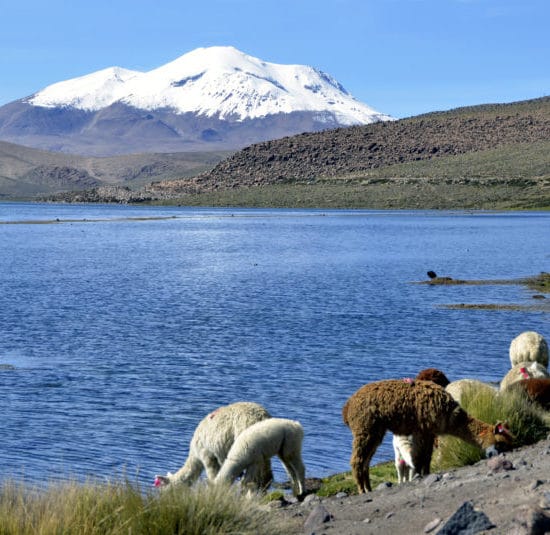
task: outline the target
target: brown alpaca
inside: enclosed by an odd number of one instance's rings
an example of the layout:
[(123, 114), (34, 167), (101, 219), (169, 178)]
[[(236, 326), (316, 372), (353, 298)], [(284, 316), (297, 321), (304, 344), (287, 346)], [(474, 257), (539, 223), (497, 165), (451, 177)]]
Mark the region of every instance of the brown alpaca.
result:
[(449, 380), (443, 372), (435, 368), (429, 368), (421, 371), (416, 375), (416, 380), (422, 380), (431, 381), (445, 388), (450, 382)]
[(530, 399), (546, 410), (550, 410), (550, 378), (529, 378), (513, 383), (512, 385), (508, 386), (506, 390), (513, 390), (520, 389), (525, 392)]
[(344, 423), (349, 426), (353, 434), (353, 449), (350, 463), (359, 492), (371, 491), (369, 472), (369, 463), (388, 430), (397, 435), (413, 435), (413, 439), (423, 440), (423, 437), (444, 434), (453, 435), (484, 450), (488, 457), (511, 446), (513, 438), (504, 424), (491, 425), (469, 416), (441, 386), (429, 381), (420, 381), (386, 380), (365, 385), (349, 398), (342, 410)]
[[(412, 480), (415, 475), (425, 476), (429, 474), (432, 455), (436, 441), (436, 435), (427, 433), (425, 435), (412, 437), (412, 435), (394, 435), (393, 444), (395, 455), (395, 464), (399, 483)], [(415, 380), (424, 380), (431, 381), (445, 388), (450, 382), (443, 372), (434, 368), (429, 368), (421, 371), (417, 374)], [(405, 381), (410, 381), (410, 379), (405, 379)]]

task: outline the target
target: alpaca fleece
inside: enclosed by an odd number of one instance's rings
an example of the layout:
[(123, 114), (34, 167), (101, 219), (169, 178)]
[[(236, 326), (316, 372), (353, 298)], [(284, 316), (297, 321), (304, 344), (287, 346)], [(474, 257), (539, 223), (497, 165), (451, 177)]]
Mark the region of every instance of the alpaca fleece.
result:
[[(423, 476), (430, 474), (430, 464), (436, 438), (435, 435), (424, 435), (420, 436), (406, 435), (394, 435), (392, 442), (394, 451), (395, 464), (399, 483), (412, 480), (416, 474)], [(428, 368), (420, 371), (414, 380), (423, 380), (430, 381), (442, 387), (446, 387), (450, 382), (443, 372), (435, 368)]]
[[(198, 425), (191, 440), (188, 457), (184, 464), (175, 474), (169, 473), (165, 476), (156, 476), (157, 486), (163, 486), (177, 482), (191, 484), (195, 482), (206, 469), (207, 479), (214, 480), (226, 458), (237, 436), (250, 426), (260, 421), (271, 418), (269, 412), (260, 404), (252, 402), (238, 402), (219, 408), (208, 414)], [(257, 476), (262, 480), (257, 483), (261, 484), (272, 479), (271, 465), (269, 460), (261, 469), (257, 471)]]
[(545, 410), (550, 410), (550, 378), (528, 378), (516, 382), (509, 386), (508, 389), (518, 389), (522, 391), (534, 402), (541, 406)]
[(521, 380), (531, 378), (547, 378), (549, 375), (546, 367), (535, 361), (525, 361), (513, 366), (511, 370), (509, 370), (500, 383), (500, 389), (504, 390), (512, 384)]
[(537, 362), (548, 369), (549, 357), (548, 343), (542, 335), (534, 331), (525, 331), (512, 340), (509, 350), (509, 354), (512, 367), (520, 363), (527, 362)]
[(474, 379), (465, 378), (449, 383), (446, 387), (446, 391), (460, 404), (464, 395), (474, 395), (477, 393), (486, 393), (496, 395), (497, 391), (496, 386)]
[(271, 418), (259, 422), (249, 427), (238, 436), (230, 450), (224, 463), (215, 480), (216, 483), (232, 483), (244, 472), (245, 474), (242, 482), (245, 486), (251, 484), (256, 485), (258, 479), (257, 473), (275, 455), (279, 457), (292, 482), (294, 495), (301, 497), (305, 490), (305, 467), (303, 463), (301, 453), (304, 434), (303, 428), (299, 422), (282, 418)]
[(342, 410), (344, 423), (350, 427), (354, 437), (350, 465), (360, 493), (371, 490), (369, 475), (369, 463), (388, 430), (398, 435), (412, 435), (419, 440), (441, 434), (450, 434), (493, 453), (502, 447), (511, 445), (512, 437), (502, 424), (490, 425), (469, 416), (447, 392), (440, 386), (428, 381), (406, 382), (402, 380), (386, 380), (365, 385), (349, 398)]

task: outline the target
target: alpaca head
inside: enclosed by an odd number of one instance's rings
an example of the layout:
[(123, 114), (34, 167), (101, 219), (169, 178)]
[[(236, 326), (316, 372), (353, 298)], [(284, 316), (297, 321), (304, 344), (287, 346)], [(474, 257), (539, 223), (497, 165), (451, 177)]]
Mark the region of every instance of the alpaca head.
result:
[(171, 484), (171, 478), (172, 474), (169, 472), (166, 476), (158, 475), (155, 476), (155, 477), (154, 484), (153, 482), (154, 487), (165, 487)]
[(437, 369), (433, 368), (428, 368), (420, 371), (416, 377), (416, 380), (422, 380), (431, 381), (445, 388), (450, 382), (443, 372)]
[(494, 426), (490, 426), (489, 430), (480, 433), (481, 445), (485, 452), (486, 457), (490, 457), (511, 449), (514, 441), (514, 437), (510, 431), (507, 422), (498, 422)]

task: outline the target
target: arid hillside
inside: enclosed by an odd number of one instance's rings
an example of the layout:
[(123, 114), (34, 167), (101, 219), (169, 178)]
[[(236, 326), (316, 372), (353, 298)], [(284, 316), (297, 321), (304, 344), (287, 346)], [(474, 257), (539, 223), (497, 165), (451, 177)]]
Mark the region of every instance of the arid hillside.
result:
[[(157, 201), (190, 204), (260, 206), (296, 206), (390, 208), (540, 208), (550, 206), (550, 97), (514, 103), (476, 106), (418, 116), (396, 121), (298, 135), (252, 145), (221, 161), (211, 170), (192, 177), (154, 182), (136, 192), (109, 189), (108, 200), (137, 201)], [(97, 190), (80, 195), (78, 200), (101, 200), (103, 194)]]

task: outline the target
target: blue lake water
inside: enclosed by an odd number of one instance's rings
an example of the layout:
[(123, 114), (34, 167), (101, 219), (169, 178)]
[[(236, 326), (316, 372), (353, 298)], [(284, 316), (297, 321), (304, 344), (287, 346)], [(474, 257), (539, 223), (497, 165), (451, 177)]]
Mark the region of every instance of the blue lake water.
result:
[[(273, 415), (301, 420), (306, 432), (303, 454), (308, 476), (322, 476), (349, 469), (351, 434), (341, 421), (341, 405), (363, 384), (374, 380), (412, 376), (425, 367), (440, 367), (451, 380), (467, 377), (498, 381), (509, 368), (508, 348), (511, 340), (523, 330), (535, 330), (550, 338), (548, 313), (528, 311), (452, 310), (440, 306), (455, 303), (533, 303), (533, 292), (519, 285), (433, 287), (411, 283), (426, 280), (428, 270), (461, 279), (493, 279), (516, 278), (550, 270), (550, 213), (495, 213), (205, 209), (80, 205), (0, 204), (0, 397), (2, 401), (0, 456), (0, 481), (11, 477), (39, 483), (66, 477), (115, 478), (123, 474), (149, 485), (155, 474), (178, 469), (185, 459), (193, 430), (202, 417), (218, 406), (243, 399), (262, 403)], [(389, 460), (394, 456), (387, 436), (374, 461)], [(277, 480), (285, 479), (281, 466), (275, 462)]]

